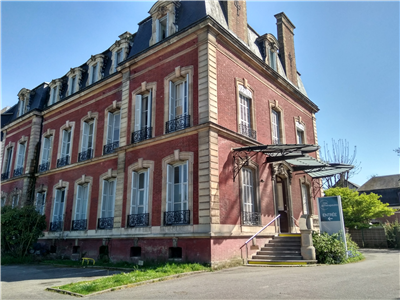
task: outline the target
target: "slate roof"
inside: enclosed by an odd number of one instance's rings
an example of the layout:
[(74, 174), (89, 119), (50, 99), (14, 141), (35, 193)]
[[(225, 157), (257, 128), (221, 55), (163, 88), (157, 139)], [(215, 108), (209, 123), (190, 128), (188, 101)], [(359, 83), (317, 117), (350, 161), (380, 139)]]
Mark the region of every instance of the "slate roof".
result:
[(393, 175), (381, 176), (374, 177), (369, 180), (363, 185), (358, 189), (358, 192), (367, 194), (374, 193), (382, 196), (380, 200), (384, 203), (388, 203), (390, 207), (391, 206), (400, 206), (400, 174)]

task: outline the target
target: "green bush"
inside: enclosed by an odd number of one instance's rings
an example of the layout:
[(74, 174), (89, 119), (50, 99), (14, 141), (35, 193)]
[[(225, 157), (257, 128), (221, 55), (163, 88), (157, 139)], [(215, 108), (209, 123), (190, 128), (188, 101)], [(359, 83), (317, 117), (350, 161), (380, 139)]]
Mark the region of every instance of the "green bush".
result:
[(45, 216), (39, 214), (33, 206), (28, 205), (21, 208), (19, 207), (12, 208), (11, 206), (6, 206), (1, 209), (1, 246), (2, 254), (10, 255), (16, 258), (21, 258), (25, 257), (29, 250), (39, 237), (43, 236), (43, 231), (46, 227)]
[(400, 231), (400, 224), (397, 219), (395, 222), (391, 223), (387, 222), (384, 224), (383, 225), (384, 230), (385, 228), (385, 232), (389, 248), (398, 248), (399, 246), (400, 241), (397, 238), (397, 236)]
[(327, 233), (313, 233), (313, 244), (315, 248), (316, 253), (316, 257), (319, 263), (326, 264), (339, 264), (345, 262), (346, 258), (346, 251), (344, 243), (338, 238), (340, 238), (339, 234), (334, 234), (330, 235)]
[(346, 262), (353, 262), (358, 261), (364, 259), (364, 258), (363, 254), (358, 251), (359, 248), (357, 244), (352, 240), (350, 235), (348, 234), (346, 234), (346, 238), (347, 248), (348, 258)]

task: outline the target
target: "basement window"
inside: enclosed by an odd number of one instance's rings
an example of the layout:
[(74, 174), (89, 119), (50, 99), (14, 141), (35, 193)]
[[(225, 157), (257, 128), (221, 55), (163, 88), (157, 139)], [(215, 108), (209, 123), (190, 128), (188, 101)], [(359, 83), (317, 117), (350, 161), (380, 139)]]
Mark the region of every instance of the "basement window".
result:
[(180, 247), (170, 247), (169, 250), (169, 258), (172, 259), (181, 259), (182, 257), (182, 248)]
[(131, 247), (130, 250), (130, 257), (141, 257), (141, 247)]

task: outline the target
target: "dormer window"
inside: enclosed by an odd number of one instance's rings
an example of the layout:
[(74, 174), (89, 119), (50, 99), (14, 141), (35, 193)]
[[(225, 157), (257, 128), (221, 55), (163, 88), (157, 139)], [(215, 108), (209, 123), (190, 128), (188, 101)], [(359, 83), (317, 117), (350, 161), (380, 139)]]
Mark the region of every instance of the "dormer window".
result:
[(87, 63), (89, 67), (89, 72), (88, 81), (87, 85), (90, 85), (102, 79), (104, 74), (102, 74), (103, 67), (105, 55), (99, 54), (98, 55), (92, 56), (90, 60)]
[(19, 92), (18, 96), (19, 100), (18, 109), (18, 116), (21, 116), (26, 113), (29, 109), (30, 93), (31, 91), (24, 88)]
[(151, 14), (153, 22), (153, 33), (149, 43), (150, 46), (161, 41), (176, 32), (177, 28), (175, 22), (176, 5), (179, 5), (177, 1), (157, 1), (153, 6), (149, 12)]
[(278, 53), (279, 48), (279, 44), (278, 40), (271, 34), (269, 33), (259, 37), (257, 40), (263, 44), (265, 59), (265, 63), (267, 63), (273, 70), (278, 71), (277, 53)]
[(78, 67), (76, 68), (71, 68), (69, 72), (67, 73), (68, 79), (68, 96), (72, 95), (73, 94), (78, 91), (79, 91), (80, 87), (80, 83), (82, 78), (83, 69), (82, 69)]
[(73, 94), (75, 92), (76, 80), (76, 76), (73, 76), (70, 81), (70, 94)]
[(127, 57), (131, 43), (132, 34), (128, 32), (125, 32), (119, 36), (120, 40), (117, 40), (114, 44), (114, 45), (110, 47), (110, 51), (112, 52), (112, 65), (110, 69), (110, 74), (116, 72), (118, 64), (123, 61)]
[(62, 81), (59, 79), (55, 79), (57, 80), (52, 80), (49, 85), (50, 89), (50, 93), (49, 104), (47, 105), (51, 105), (59, 101), (60, 99), (60, 93), (62, 85)]

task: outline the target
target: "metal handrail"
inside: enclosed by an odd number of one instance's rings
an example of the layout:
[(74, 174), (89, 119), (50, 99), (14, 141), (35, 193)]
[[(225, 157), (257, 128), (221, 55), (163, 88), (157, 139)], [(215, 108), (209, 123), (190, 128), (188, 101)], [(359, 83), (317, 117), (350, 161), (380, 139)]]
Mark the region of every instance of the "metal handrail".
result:
[(248, 249), (247, 244), (252, 240), (260, 233), (266, 228), (273, 222), (280, 217), (280, 214), (277, 216), (261, 229), (249, 239), (239, 248), (242, 249), (245, 245), (246, 247), (246, 263), (247, 265), (248, 257)]

